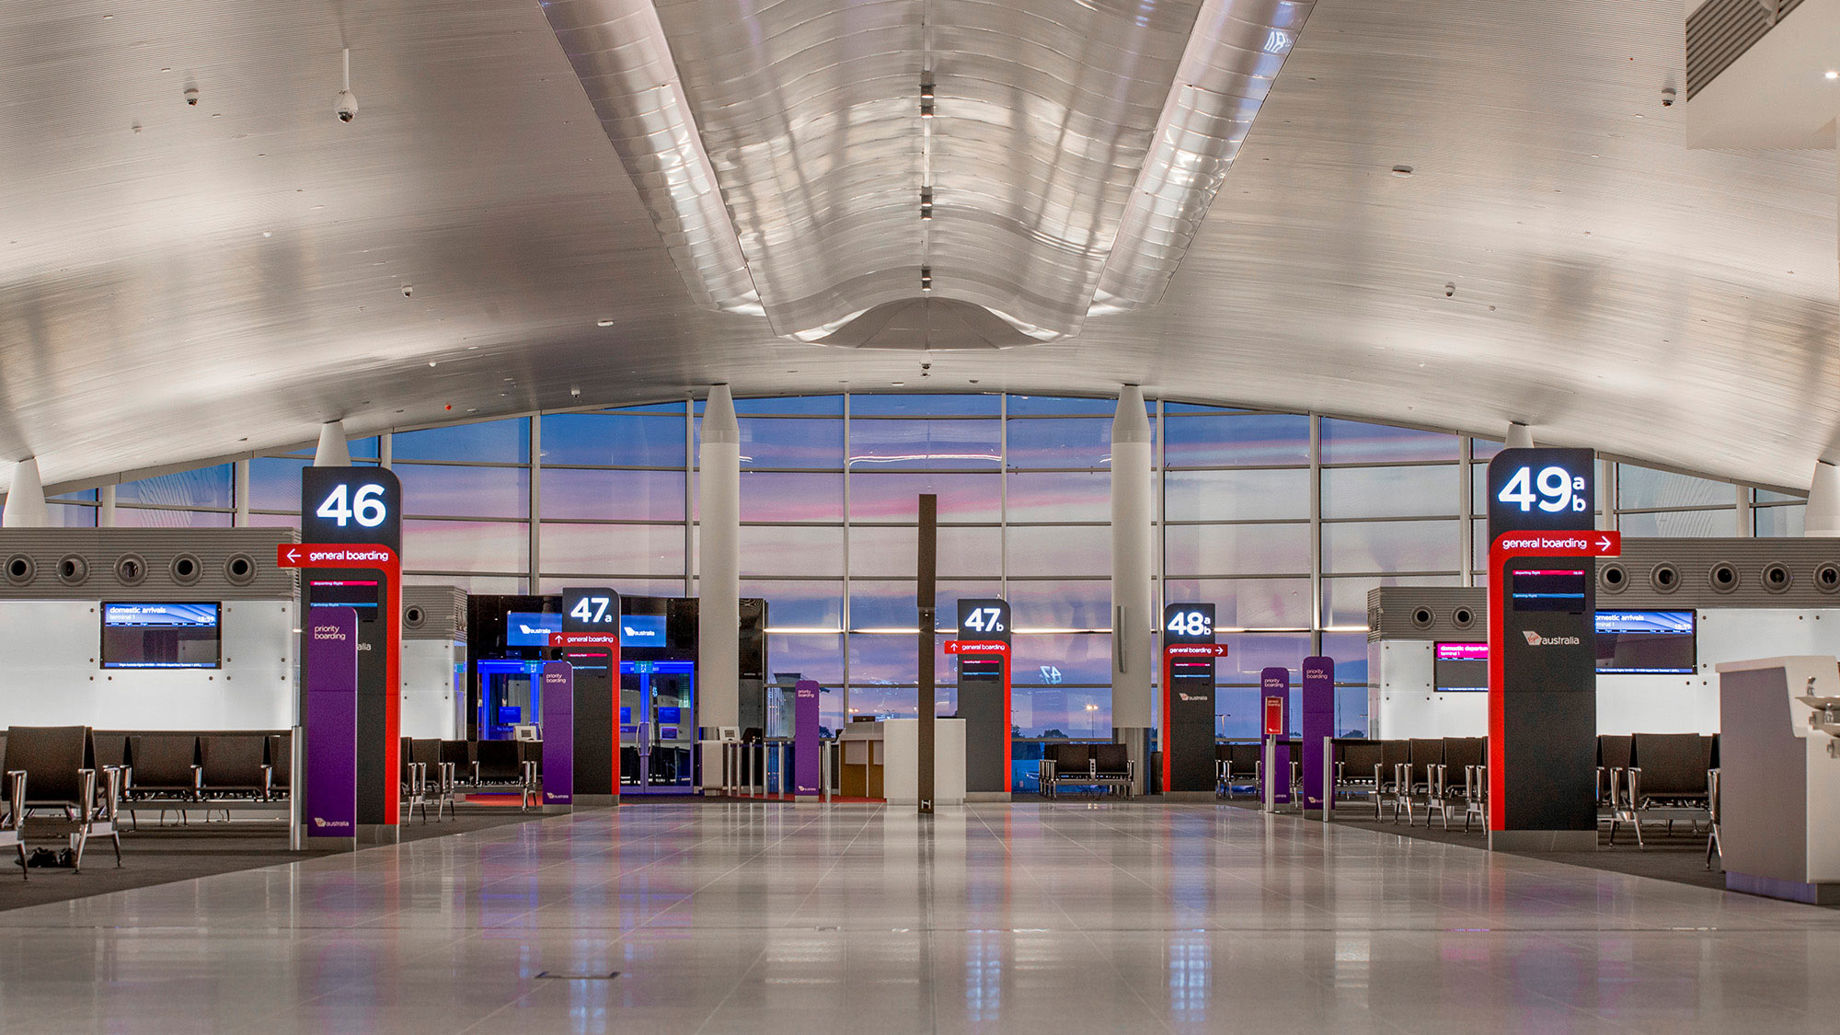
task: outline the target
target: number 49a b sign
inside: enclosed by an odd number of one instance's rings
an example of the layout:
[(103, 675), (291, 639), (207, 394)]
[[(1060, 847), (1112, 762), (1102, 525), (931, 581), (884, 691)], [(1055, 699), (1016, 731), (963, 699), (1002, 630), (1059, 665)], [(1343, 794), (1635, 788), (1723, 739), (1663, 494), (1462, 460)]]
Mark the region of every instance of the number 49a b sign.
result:
[(401, 556), (401, 491), (399, 482), (389, 470), (378, 467), (308, 467), (302, 472), (301, 541), (308, 543), (356, 543), (385, 545)]
[(1587, 449), (1549, 448), (1506, 449), (1491, 460), (1488, 469), (1488, 514), (1491, 541), (1504, 532), (1589, 529), (1594, 527), (1594, 453)]

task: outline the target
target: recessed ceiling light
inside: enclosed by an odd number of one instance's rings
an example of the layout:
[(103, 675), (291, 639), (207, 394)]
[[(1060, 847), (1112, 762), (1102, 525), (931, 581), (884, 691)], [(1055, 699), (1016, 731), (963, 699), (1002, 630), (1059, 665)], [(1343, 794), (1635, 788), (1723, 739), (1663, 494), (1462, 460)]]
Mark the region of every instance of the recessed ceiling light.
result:
[(1406, 164), (1395, 164), (1391, 170), (1392, 174), (1400, 178), (1410, 177), (1414, 172), (1414, 167)]
[(603, 328), (611, 327), (614, 322), (612, 319), (601, 319), (597, 321), (597, 326)]
[(1830, 81), (1840, 80), (1840, 70), (1829, 69), (1824, 74), (1824, 78)]
[(905, 387), (905, 381), (894, 381), (890, 383), (891, 387)]

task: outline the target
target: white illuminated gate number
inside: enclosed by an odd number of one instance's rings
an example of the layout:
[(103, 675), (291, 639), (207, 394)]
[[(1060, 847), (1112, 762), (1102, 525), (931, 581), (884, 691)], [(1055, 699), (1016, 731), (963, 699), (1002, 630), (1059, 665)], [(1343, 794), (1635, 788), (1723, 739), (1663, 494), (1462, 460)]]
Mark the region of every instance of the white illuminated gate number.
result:
[(1000, 608), (978, 608), (971, 611), (965, 618), (965, 627), (980, 633), (994, 633), (1003, 631), (1003, 625), (1000, 619)]
[(330, 520), (337, 526), (343, 528), (352, 520), (362, 527), (373, 528), (382, 524), (387, 516), (386, 508), (381, 497), (384, 491), (381, 485), (365, 484), (348, 497), (349, 487), (339, 483), (318, 507), (315, 512), (318, 517)]
[(1167, 627), (1167, 632), (1190, 636), (1203, 636), (1212, 632), (1210, 623), (1205, 613), (1200, 611), (1187, 611), (1174, 613)]
[(1518, 507), (1522, 513), (1529, 512), (1536, 503), (1540, 510), (1547, 513), (1557, 513), (1569, 510), (1581, 511), (1585, 509), (1585, 500), (1581, 493), (1584, 488), (1584, 477), (1575, 477), (1562, 467), (1552, 466), (1541, 469), (1536, 479), (1530, 467), (1523, 466), (1515, 471), (1497, 496), (1500, 502)]
[(610, 621), (609, 612), (611, 601), (609, 597), (582, 597), (570, 612), (570, 617), (585, 623), (598, 624)]

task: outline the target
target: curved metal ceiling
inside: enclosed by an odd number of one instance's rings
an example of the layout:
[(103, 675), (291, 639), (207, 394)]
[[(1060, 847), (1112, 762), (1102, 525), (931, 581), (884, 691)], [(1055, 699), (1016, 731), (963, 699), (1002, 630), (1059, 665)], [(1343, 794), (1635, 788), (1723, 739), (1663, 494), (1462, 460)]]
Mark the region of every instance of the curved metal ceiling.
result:
[[(838, 6), (827, 0), (667, 0), (656, 8), (646, 0), (552, 0), (546, 14), (699, 304), (744, 311), (760, 306), (777, 335), (829, 343), (840, 328), (875, 308), (928, 295), (982, 306), (1018, 330), (1017, 342), (1077, 335), (1096, 298), (1108, 313), (1152, 302), (1176, 267), (1310, 8), (1308, 0), (1010, 0), (893, 0)], [(950, 337), (896, 342), (907, 347), (949, 347)]]
[[(699, 307), (541, 7), (526, 0), (387, 0), (226, 5), (212, 0), (77, 0), (0, 6), (0, 444), (0, 460), (36, 455), (51, 488), (313, 440), (319, 422), (342, 417), (353, 434), (569, 406), (675, 399), (717, 380), (748, 394), (916, 389), (1108, 393), (1127, 380), (1166, 397), (1341, 414), (1497, 435), (1509, 419), (1530, 422), (1538, 439), (1771, 486), (1805, 486), (1815, 458), (1840, 442), (1834, 155), (1830, 153), (1694, 151), (1685, 147), (1681, 106), (1661, 107), (1659, 89), (1681, 73), (1681, 11), (1659, 4), (1477, 4), (1463, 0), (1319, 0), (1194, 239), (1157, 304), (1085, 321), (1081, 335), (1019, 349), (932, 353), (813, 348), (776, 337), (766, 318)], [(345, 44), (363, 113), (347, 126), (332, 117)], [(826, 150), (776, 158), (798, 176), (823, 178)], [(833, 136), (869, 141), (878, 127), (830, 120)], [(905, 94), (918, 65), (885, 70)], [(183, 103), (187, 80), (201, 87), (198, 107)]]

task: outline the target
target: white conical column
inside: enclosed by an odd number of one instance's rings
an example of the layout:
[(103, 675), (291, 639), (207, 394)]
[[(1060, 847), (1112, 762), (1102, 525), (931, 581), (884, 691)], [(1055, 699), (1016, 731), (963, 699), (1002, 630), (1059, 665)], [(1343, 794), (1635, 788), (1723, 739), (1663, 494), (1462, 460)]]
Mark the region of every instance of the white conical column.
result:
[(17, 462), (14, 466), (11, 481), (0, 518), (0, 525), (7, 528), (44, 527), (50, 524), (38, 463), (34, 456)]
[(1821, 459), (1816, 464), (1805, 509), (1805, 535), (1809, 537), (1840, 537), (1840, 469), (1830, 462)]
[(351, 466), (351, 462), (345, 432), (341, 421), (333, 421), (322, 425), (316, 450), (313, 467), (344, 467)]
[(702, 420), (699, 459), (699, 600), (698, 725), (710, 727), (739, 725), (738, 633), (739, 621), (739, 430), (729, 389), (725, 384), (711, 387)]
[(1534, 448), (1534, 443), (1529, 425), (1519, 422), (1511, 422), (1508, 428), (1505, 443), (1505, 448)]
[[(1153, 532), (1154, 497), (1151, 475), (1152, 435), (1141, 388), (1127, 385), (1121, 392), (1112, 430), (1111, 501), (1113, 637), (1112, 644), (1112, 722), (1119, 739), (1138, 754), (1144, 741), (1141, 732), (1155, 725), (1155, 708), (1152, 692), (1153, 644), (1152, 638)], [(1145, 773), (1148, 759), (1138, 759), (1137, 772)]]

